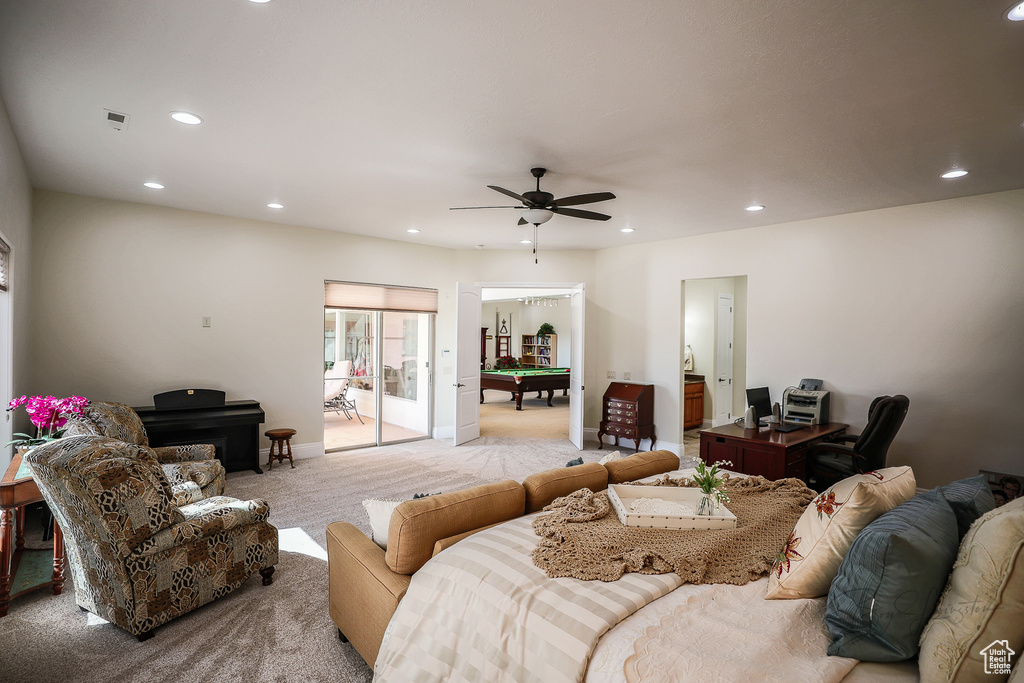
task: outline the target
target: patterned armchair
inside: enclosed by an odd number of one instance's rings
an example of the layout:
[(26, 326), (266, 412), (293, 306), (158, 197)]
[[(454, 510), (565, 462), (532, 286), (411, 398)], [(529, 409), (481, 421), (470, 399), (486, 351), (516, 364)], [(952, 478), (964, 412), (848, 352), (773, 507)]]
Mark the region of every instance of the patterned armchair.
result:
[[(208, 444), (192, 444), (151, 448), (175, 491), (179, 505), (205, 498), (223, 495), (225, 488), (225, 469), (215, 455), (215, 446)], [(141, 420), (132, 408), (122, 403), (97, 402), (84, 407), (80, 415), (69, 415), (64, 436), (90, 435), (105, 436), (133, 444), (149, 447), (148, 437)], [(197, 497), (195, 486), (201, 492)]]
[(278, 559), (278, 530), (268, 523), (269, 509), (264, 500), (241, 501), (226, 497), (214, 497), (178, 508), (173, 502), (170, 484), (150, 448), (96, 435), (58, 439), (35, 448), (24, 455), (39, 489), (63, 531), (78, 605), (144, 640), (151, 636), (154, 628), (234, 590), (258, 570), (263, 576), (263, 585), (269, 585)]

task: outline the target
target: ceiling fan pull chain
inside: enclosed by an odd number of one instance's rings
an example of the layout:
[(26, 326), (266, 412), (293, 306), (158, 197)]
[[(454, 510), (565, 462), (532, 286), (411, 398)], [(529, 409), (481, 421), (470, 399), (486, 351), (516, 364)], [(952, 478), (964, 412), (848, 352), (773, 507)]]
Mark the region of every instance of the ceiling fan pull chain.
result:
[(534, 224), (533, 252), (535, 257), (535, 265), (538, 264), (537, 251), (538, 229), (538, 224)]

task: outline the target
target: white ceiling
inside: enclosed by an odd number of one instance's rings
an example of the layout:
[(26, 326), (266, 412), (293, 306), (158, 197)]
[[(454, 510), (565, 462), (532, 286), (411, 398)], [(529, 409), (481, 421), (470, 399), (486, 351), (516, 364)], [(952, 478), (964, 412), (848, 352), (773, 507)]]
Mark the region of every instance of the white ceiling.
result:
[[(0, 0), (0, 88), (34, 187), (450, 247), (527, 250), (531, 227), (516, 227), (518, 213), (510, 210), (448, 211), (453, 206), (509, 204), (489, 183), (520, 192), (532, 189), (531, 166), (551, 169), (541, 186), (557, 196), (611, 190), (618, 199), (584, 207), (613, 215), (606, 223), (556, 216), (541, 228), (541, 248), (594, 249), (1024, 187), (1024, 23), (1004, 19), (1010, 0), (695, 0), (335, 1), (157, 0)], [(183, 126), (168, 118), (171, 110), (191, 110), (206, 119), (200, 127)], [(131, 114), (129, 128), (119, 132), (106, 125), (104, 108)], [(938, 175), (955, 166), (972, 171), (965, 179), (943, 180)], [(153, 179), (167, 186), (160, 192), (141, 187)], [(743, 211), (752, 202), (768, 206), (757, 214)]]

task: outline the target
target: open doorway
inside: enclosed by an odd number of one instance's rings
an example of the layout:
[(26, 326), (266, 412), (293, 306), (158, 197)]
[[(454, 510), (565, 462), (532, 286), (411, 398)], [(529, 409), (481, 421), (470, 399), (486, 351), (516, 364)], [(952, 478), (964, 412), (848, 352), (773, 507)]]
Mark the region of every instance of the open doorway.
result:
[[(554, 405), (554, 391), (568, 391), (568, 440), (579, 449), (583, 449), (584, 359), (585, 302), (585, 283), (460, 283), (456, 284), (456, 314), (457, 320), (455, 416), (454, 445), (460, 445), (480, 436), (481, 397), (483, 388), (504, 388), (508, 398), (515, 396), (519, 408), (529, 391), (551, 391), (552, 409)], [(485, 288), (529, 290), (523, 296), (541, 297), (539, 290), (564, 290), (570, 294), (566, 299), (564, 295), (555, 308), (569, 304), (569, 367), (557, 368), (559, 352), (556, 347), (565, 343), (559, 338), (553, 346), (549, 337), (558, 333), (538, 325), (537, 331), (520, 329), (517, 334), (506, 326), (507, 335), (501, 332), (500, 309), (497, 327), (500, 335), (509, 339), (488, 339), (488, 324), (483, 324), (483, 292)], [(486, 370), (489, 342), (499, 344), (496, 351), (499, 355), (507, 349), (511, 355), (517, 340), (519, 344), (519, 364), (528, 359), (534, 367), (507, 373)], [(532, 436), (527, 429), (517, 430), (517, 436)], [(494, 298), (513, 298), (508, 293)]]
[(522, 372), (547, 372), (565, 374), (565, 387), (524, 392), (520, 402), (512, 393), (485, 382), (481, 392), (480, 421), (480, 435), (497, 437), (568, 438), (570, 421), (568, 387), (568, 376), (572, 363), (572, 331), (571, 290), (564, 288), (539, 288), (533, 289), (484, 287), (482, 291), (481, 330), (482, 369), (485, 374), (516, 369)]
[(745, 411), (747, 312), (747, 276), (693, 279), (683, 281), (683, 337), (681, 341), (683, 352), (683, 414), (681, 418), (684, 445), (695, 438), (700, 429), (727, 423)]

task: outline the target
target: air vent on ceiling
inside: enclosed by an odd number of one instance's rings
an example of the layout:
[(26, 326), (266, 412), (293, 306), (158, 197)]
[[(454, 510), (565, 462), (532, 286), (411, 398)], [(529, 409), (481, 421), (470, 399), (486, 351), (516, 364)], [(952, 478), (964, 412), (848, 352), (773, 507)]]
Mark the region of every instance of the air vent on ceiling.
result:
[(130, 120), (130, 115), (123, 113), (105, 109), (106, 116), (106, 120), (109, 125), (116, 130), (123, 130), (127, 128)]

